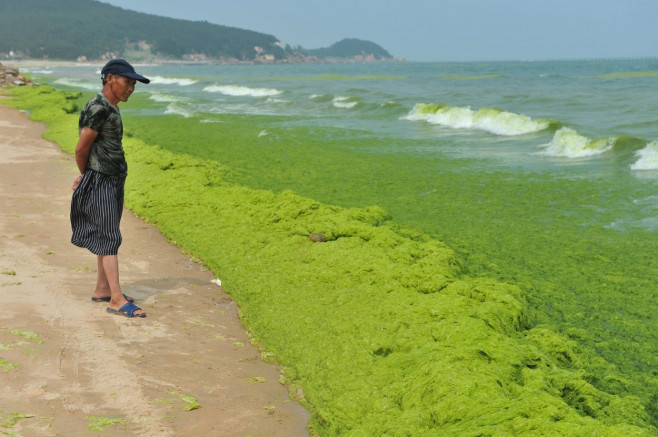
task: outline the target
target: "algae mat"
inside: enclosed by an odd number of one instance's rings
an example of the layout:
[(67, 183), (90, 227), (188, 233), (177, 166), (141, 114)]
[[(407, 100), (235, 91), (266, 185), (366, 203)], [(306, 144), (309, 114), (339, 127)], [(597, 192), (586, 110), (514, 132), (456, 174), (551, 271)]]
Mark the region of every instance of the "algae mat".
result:
[[(126, 123), (128, 135), (125, 142), (130, 168), (127, 203), (137, 214), (158, 225), (164, 234), (200, 258), (218, 274), (244, 312), (244, 320), (258, 342), (264, 343), (263, 355), (279, 361), (286, 369), (286, 383), (313, 413), (313, 428), (321, 435), (431, 435), (441, 432), (454, 435), (520, 434), (527, 435), (655, 435), (650, 401), (634, 391), (633, 381), (624, 381), (615, 367), (586, 346), (587, 334), (576, 330), (562, 332), (546, 324), (540, 325), (539, 310), (523, 281), (509, 285), (495, 278), (475, 277), (495, 270), (484, 260), (496, 250), (484, 248), (479, 254), (465, 244), (457, 245), (460, 255), (445, 244), (405, 224), (389, 207), (356, 205), (332, 206), (331, 199), (299, 195), (305, 190), (263, 190), (250, 171), (218, 156), (213, 160), (187, 149), (191, 131), (181, 130), (167, 141), (142, 129), (141, 120), (135, 117), (135, 124)], [(43, 89), (21, 91), (19, 106), (31, 109), (33, 117), (50, 125), (49, 137), (70, 149), (75, 140), (76, 107), (86, 96), (67, 96)], [(247, 134), (262, 127), (227, 116), (225, 138), (231, 149), (248, 149)], [(328, 241), (319, 244), (308, 240), (309, 233), (323, 233)], [(625, 386), (627, 390), (605, 391), (599, 381)], [(298, 135), (285, 136), (281, 129), (282, 141), (294, 142)], [(252, 156), (244, 159), (266, 173)], [(500, 267), (500, 277), (510, 274)], [(167, 119), (146, 124), (169, 123)]]

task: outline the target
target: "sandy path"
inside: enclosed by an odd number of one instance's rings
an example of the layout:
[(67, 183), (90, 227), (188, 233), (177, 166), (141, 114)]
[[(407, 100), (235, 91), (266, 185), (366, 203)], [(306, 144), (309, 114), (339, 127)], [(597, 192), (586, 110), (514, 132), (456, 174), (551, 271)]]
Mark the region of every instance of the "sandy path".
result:
[[(101, 436), (305, 436), (308, 413), (288, 397), (287, 389), (278, 383), (279, 368), (261, 361), (259, 351), (251, 345), (237, 315), (236, 305), (212, 281), (212, 273), (191, 261), (157, 232), (126, 211), (122, 223), (124, 242), (119, 253), (123, 292), (133, 296), (149, 316), (144, 319), (129, 319), (105, 313), (106, 305), (89, 300), (95, 284), (95, 256), (71, 245), (69, 219), (70, 185), (76, 172), (74, 160), (40, 136), (45, 128), (18, 111), (0, 104), (0, 318), (0, 432), (37, 436), (71, 436), (100, 435), (90, 430), (88, 416), (123, 419), (118, 425), (105, 427)], [(186, 411), (183, 396), (194, 396), (202, 408)], [(30, 339), (30, 332), (38, 333), (39, 339)], [(12, 427), (8, 417), (17, 419)], [(21, 418), (13, 413), (33, 416)]]

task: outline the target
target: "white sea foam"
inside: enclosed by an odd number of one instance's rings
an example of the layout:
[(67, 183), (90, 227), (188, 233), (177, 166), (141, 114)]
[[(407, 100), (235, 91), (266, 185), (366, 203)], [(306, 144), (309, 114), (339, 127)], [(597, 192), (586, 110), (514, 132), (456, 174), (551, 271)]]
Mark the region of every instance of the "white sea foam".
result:
[(635, 154), (638, 158), (636, 162), (630, 165), (631, 170), (658, 170), (658, 141), (654, 141), (649, 143), (642, 149), (637, 151)]
[(358, 102), (356, 101), (350, 101), (350, 97), (339, 96), (335, 96), (332, 101), (332, 105), (337, 108), (348, 108), (346, 109), (352, 108), (358, 104)]
[(170, 103), (165, 110), (166, 115), (167, 114), (174, 114), (183, 116), (184, 118), (188, 118), (192, 116), (193, 114), (189, 111), (186, 110), (180, 106), (175, 104), (176, 103)]
[(102, 87), (101, 81), (99, 79), (97, 84), (90, 83), (68, 78), (60, 78), (53, 83), (63, 85), (75, 88), (89, 90), (96, 90), (100, 91)]
[(181, 86), (188, 86), (197, 83), (198, 81), (193, 79), (185, 78), (170, 78), (159, 76), (154, 77), (150, 78), (151, 84), (156, 84), (173, 85), (173, 84)]
[(272, 103), (293, 103), (292, 101), (283, 99), (271, 98), (269, 98), (265, 101)]
[(549, 156), (573, 158), (578, 158), (594, 156), (603, 153), (612, 149), (616, 142), (617, 138), (613, 137), (591, 140), (572, 129), (564, 127), (555, 132), (553, 139), (548, 143), (541, 146), (544, 150), (538, 154)]
[(187, 99), (170, 95), (169, 94), (154, 92), (149, 97), (149, 99), (154, 101), (157, 102), (166, 102), (164, 103), (171, 102), (169, 103), (178, 102), (182, 102), (187, 100)]
[(416, 121), (425, 121), (429, 123), (457, 129), (477, 129), (504, 136), (513, 136), (537, 132), (547, 129), (551, 123), (547, 120), (533, 119), (525, 115), (503, 111), (493, 108), (482, 108), (476, 111), (468, 107), (454, 107), (443, 105), (416, 104), (409, 114), (401, 119)]
[(224, 94), (224, 95), (240, 97), (240, 96), (259, 97), (266, 97), (278, 95), (284, 93), (281, 91), (276, 89), (262, 88), (254, 88), (232, 85), (212, 85), (204, 88), (204, 91)]
[(24, 68), (20, 70), (25, 73), (36, 74), (40, 74), (49, 75), (53, 73), (53, 70), (45, 69), (38, 69)]

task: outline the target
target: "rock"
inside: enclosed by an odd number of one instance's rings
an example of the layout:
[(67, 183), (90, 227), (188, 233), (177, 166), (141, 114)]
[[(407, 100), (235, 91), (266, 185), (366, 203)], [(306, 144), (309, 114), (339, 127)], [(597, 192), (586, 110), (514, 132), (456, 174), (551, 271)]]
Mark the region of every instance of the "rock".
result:
[(326, 242), (327, 240), (325, 236), (325, 235), (318, 233), (311, 233), (308, 237), (311, 241), (316, 242)]
[(20, 75), (18, 69), (14, 69), (7, 67), (0, 63), (0, 87), (9, 86), (17, 86), (32, 85), (31, 82), (27, 81), (24, 76)]

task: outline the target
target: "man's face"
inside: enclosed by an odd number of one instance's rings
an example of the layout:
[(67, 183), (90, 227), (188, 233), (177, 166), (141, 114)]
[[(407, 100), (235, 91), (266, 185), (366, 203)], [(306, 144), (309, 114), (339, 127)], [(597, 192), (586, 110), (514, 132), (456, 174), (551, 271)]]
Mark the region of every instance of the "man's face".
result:
[(134, 92), (136, 81), (135, 79), (130, 78), (123, 76), (109, 74), (108, 80), (110, 83), (110, 87), (111, 91), (119, 102), (127, 102), (132, 93)]

